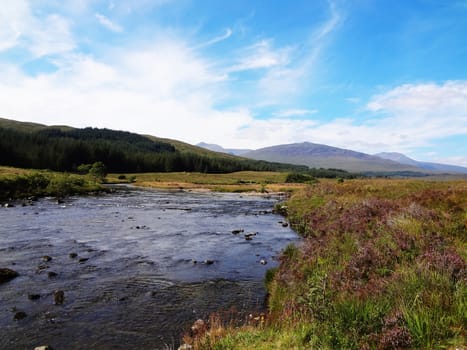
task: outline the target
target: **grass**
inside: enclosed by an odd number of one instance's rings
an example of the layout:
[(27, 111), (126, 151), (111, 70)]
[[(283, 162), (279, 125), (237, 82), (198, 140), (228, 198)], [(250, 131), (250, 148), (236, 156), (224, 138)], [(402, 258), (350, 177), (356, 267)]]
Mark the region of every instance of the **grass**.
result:
[[(287, 173), (275, 172), (265, 172), (243, 171), (225, 174), (212, 174), (187, 172), (167, 173), (141, 173), (124, 175), (126, 179), (133, 178), (132, 184), (139, 186), (166, 189), (206, 190), (221, 192), (255, 192), (259, 193), (276, 192), (290, 192), (305, 185), (293, 183), (285, 183)], [(129, 182), (121, 178), (123, 174), (111, 174), (107, 176), (108, 181), (114, 183), (123, 183)]]
[(431, 181), (368, 179), (340, 182), (323, 180), (318, 184), (303, 187), (294, 193), (287, 203), (279, 206), (281, 211), (287, 214), (290, 223), (304, 238), (300, 246), (287, 246), (282, 253), (279, 268), (268, 272), (267, 279), (269, 309), (264, 323), (257, 325), (246, 324), (242, 327), (223, 325), (221, 332), (216, 332), (216, 323), (204, 335), (189, 339), (196, 349), (462, 349), (466, 349), (467, 301), (467, 181)]
[(30, 170), (7, 167), (0, 167), (0, 201), (7, 201), (31, 197), (52, 196), (62, 198), (74, 194), (82, 194), (92, 192), (104, 191), (105, 189), (91, 177), (73, 174), (55, 172), (40, 170)]

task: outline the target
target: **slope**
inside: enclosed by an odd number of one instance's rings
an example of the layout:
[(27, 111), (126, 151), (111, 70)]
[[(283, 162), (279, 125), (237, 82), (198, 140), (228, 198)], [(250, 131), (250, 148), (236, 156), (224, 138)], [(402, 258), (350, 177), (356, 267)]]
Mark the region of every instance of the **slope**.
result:
[(297, 164), (306, 165), (313, 168), (336, 168), (354, 172), (401, 172), (406, 171), (421, 172), (420, 168), (409, 165), (402, 164), (389, 160), (359, 152), (318, 144), (307, 142), (275, 146), (259, 149), (242, 155), (247, 158), (277, 162), (285, 162), (293, 164)]

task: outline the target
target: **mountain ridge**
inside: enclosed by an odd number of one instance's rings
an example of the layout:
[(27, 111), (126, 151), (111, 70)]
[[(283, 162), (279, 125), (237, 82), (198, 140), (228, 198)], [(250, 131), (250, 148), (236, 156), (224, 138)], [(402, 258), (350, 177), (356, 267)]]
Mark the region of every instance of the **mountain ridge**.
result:
[[(287, 161), (288, 163), (304, 165), (316, 168), (336, 168), (349, 171), (384, 172), (406, 172), (443, 173), (467, 174), (467, 168), (461, 166), (445, 164), (425, 162), (414, 160), (401, 153), (391, 152), (383, 152), (372, 155), (347, 149), (309, 142), (301, 142), (271, 146), (241, 153), (242, 157), (272, 161)], [(208, 144), (201, 141), (197, 146), (219, 152), (229, 153), (236, 148), (228, 150), (217, 144)]]

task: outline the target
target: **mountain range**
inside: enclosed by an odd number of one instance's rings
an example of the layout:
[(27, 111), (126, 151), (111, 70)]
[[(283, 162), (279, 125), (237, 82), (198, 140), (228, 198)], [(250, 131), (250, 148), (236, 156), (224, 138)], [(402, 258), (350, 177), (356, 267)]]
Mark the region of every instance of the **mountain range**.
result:
[(467, 168), (459, 166), (416, 161), (400, 153), (393, 153), (385, 152), (372, 155), (347, 149), (339, 148), (326, 145), (307, 142), (302, 142), (268, 147), (255, 150), (235, 149), (225, 149), (218, 145), (212, 144), (200, 143), (197, 146), (206, 148), (218, 152), (241, 155), (242, 157), (275, 162), (281, 162), (300, 165), (304, 165), (314, 168), (330, 168), (341, 169), (353, 172), (403, 172), (428, 174), (439, 173), (452, 173), (467, 174)]

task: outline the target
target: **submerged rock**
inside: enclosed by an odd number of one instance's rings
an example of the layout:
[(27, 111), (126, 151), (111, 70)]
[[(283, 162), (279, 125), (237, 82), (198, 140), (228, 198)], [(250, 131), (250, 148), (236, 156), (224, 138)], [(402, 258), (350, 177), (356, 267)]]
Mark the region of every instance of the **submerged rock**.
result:
[(233, 233), (231, 234), (236, 234), (243, 233), (244, 231), (244, 229), (237, 229), (230, 231)]
[(261, 265), (266, 265), (267, 264), (267, 260), (265, 259), (261, 259), (260, 262)]
[(50, 271), (48, 273), (48, 277), (51, 278), (56, 277), (58, 274), (56, 272)]
[(204, 260), (204, 264), (209, 265), (210, 265), (214, 264), (214, 260), (206, 259), (208, 260)]
[(50, 346), (48, 345), (45, 345), (36, 347), (35, 348), (34, 350), (52, 350), (54, 349)]
[(73, 259), (77, 257), (78, 255), (79, 254), (72, 252), (74, 253), (70, 253), (69, 256), (69, 257)]
[(42, 259), (44, 262), (48, 262), (52, 260), (52, 258), (50, 256), (46, 255), (42, 257)]
[(0, 283), (3, 283), (8, 281), (18, 276), (19, 275), (16, 271), (6, 268), (0, 268)]
[(257, 235), (257, 232), (252, 232), (254, 233), (249, 233), (244, 235), (245, 240), (249, 241), (253, 239), (253, 237)]
[(27, 317), (27, 314), (26, 313), (22, 311), (19, 311), (15, 313), (14, 318), (15, 321), (21, 320)]
[(28, 299), (31, 300), (36, 300), (40, 299), (40, 294), (28, 294)]
[(59, 305), (63, 304), (64, 300), (64, 291), (60, 290), (56, 290), (55, 292), (54, 290), (54, 303), (55, 305)]

